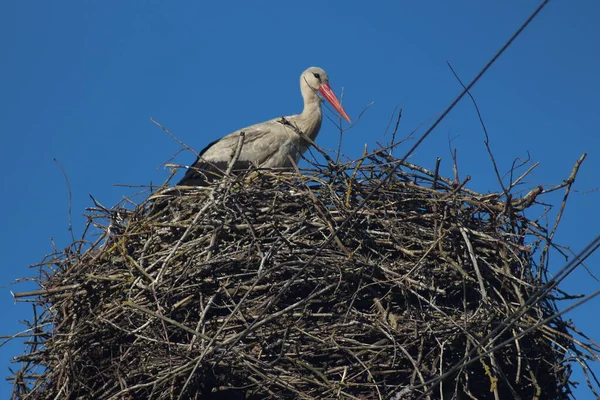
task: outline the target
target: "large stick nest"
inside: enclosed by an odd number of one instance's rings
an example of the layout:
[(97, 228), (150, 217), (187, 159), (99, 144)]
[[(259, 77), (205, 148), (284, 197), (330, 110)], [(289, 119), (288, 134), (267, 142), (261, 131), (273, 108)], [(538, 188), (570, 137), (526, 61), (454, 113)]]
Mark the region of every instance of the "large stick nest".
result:
[(556, 312), (555, 291), (540, 297), (538, 289), (545, 284), (545, 262), (534, 261), (535, 249), (547, 249), (545, 229), (523, 215), (543, 189), (537, 187), (526, 196), (502, 202), (498, 194), (478, 194), (453, 181), (407, 163), (388, 180), (382, 181), (398, 161), (382, 150), (355, 163), (318, 169), (304, 173), (253, 172), (224, 180), (213, 187), (157, 196), (135, 207), (91, 208), (85, 238), (44, 260), (37, 281), (41, 290), (16, 295), (20, 299), (32, 299), (36, 304), (27, 353), (17, 359), (23, 364), (16, 376), (14, 398), (41, 399), (276, 399), (345, 399), (491, 398), (566, 399), (570, 393), (571, 356), (583, 357), (572, 336), (570, 324), (559, 318), (539, 324)]

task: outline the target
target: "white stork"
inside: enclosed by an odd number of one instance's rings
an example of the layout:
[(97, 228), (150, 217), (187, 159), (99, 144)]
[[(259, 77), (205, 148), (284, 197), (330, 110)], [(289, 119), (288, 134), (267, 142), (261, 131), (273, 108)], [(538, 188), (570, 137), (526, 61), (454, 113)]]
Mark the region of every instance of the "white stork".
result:
[[(288, 168), (292, 166), (290, 158), (297, 162), (310, 145), (308, 141), (302, 138), (300, 132), (312, 140), (318, 135), (322, 120), (321, 99), (316, 92), (321, 93), (341, 115), (345, 119), (350, 123), (350, 119), (328, 83), (328, 75), (323, 69), (316, 67), (310, 67), (301, 74), (300, 85), (304, 106), (302, 113), (281, 118), (274, 119), (238, 130), (211, 143), (199, 153), (199, 157), (187, 171), (177, 186), (205, 186), (216, 178), (222, 176), (227, 169), (236, 151), (238, 144), (243, 143), (238, 157), (231, 170), (243, 170), (251, 167), (270, 168)], [(244, 131), (244, 137), (240, 140), (240, 133)]]

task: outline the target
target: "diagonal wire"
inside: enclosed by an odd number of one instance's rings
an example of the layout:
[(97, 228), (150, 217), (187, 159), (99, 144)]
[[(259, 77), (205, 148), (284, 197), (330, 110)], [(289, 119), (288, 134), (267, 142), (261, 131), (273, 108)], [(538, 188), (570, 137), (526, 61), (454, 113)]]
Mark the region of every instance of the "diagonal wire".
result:
[[(315, 252), (283, 287), (280, 291), (263, 305), (261, 306), (262, 310), (246, 330), (244, 336), (250, 333), (253, 329), (256, 321), (270, 309), (272, 305), (280, 299), (293, 283), (333, 240), (342, 229), (346, 227), (357, 213), (364, 208), (374, 194), (387, 183), (400, 167), (431, 133), (456, 105), (470, 90), (477, 82), (506, 50), (547, 4), (551, 0), (544, 0), (537, 8), (488, 62), (456, 98), (407, 152), (396, 164), (389, 172), (359, 204), (341, 223), (327, 238), (317, 249)], [(239, 337), (239, 341), (244, 337)]]

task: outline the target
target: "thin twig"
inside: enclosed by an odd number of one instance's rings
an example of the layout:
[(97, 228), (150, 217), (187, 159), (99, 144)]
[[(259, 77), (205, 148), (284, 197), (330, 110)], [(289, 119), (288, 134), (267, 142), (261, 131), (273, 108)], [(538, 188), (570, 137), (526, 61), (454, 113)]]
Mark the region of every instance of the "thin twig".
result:
[(68, 230), (70, 233), (72, 241), (74, 242), (75, 238), (72, 225), (72, 193), (70, 183), (66, 172), (62, 166), (56, 158), (53, 158), (54, 163), (57, 165), (64, 177), (67, 186), (68, 196)]

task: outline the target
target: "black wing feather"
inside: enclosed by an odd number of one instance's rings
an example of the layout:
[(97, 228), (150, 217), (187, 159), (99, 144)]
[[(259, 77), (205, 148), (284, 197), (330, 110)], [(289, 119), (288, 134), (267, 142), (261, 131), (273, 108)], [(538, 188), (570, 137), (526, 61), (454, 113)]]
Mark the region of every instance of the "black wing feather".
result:
[[(217, 161), (209, 162), (201, 159), (201, 156), (211, 147), (222, 139), (218, 139), (209, 144), (202, 150), (192, 166), (188, 168), (183, 178), (178, 182), (176, 186), (207, 186), (215, 180), (222, 178), (228, 167), (229, 162), (223, 161)], [(238, 161), (233, 165), (232, 172), (236, 171), (247, 170), (253, 166), (251, 162), (247, 161)]]

